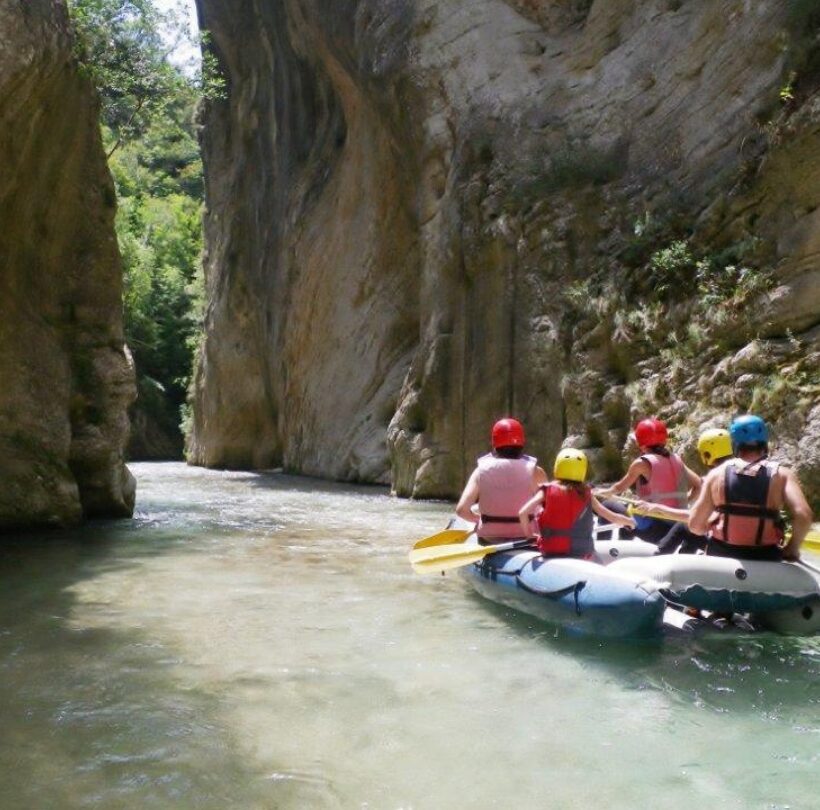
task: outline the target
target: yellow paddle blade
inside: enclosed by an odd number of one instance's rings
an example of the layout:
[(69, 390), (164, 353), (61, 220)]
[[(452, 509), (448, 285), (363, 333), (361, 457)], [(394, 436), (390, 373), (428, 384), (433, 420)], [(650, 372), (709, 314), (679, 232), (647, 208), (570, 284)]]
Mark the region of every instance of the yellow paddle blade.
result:
[(463, 543), (472, 534), (471, 530), (448, 529), (418, 541), (413, 546), (414, 550), (423, 548), (446, 545)]
[(820, 531), (813, 530), (808, 532), (803, 541), (800, 548), (806, 548), (812, 551), (816, 551), (820, 552)]
[[(484, 546), (466, 545), (462, 543), (455, 543), (444, 545), (411, 550), (408, 555), (409, 560), (412, 566), (422, 572), (434, 573), (439, 570), (443, 570), (440, 566), (456, 567), (468, 564), (475, 560), (479, 560), (494, 550), (494, 546)], [(448, 566), (451, 562), (455, 564)]]
[(420, 574), (433, 574), (443, 571), (468, 565), (482, 559), (486, 556), (501, 551), (508, 550), (529, 544), (529, 539), (496, 545), (482, 546), (465, 545), (461, 543), (429, 548), (411, 550), (408, 556), (414, 571)]

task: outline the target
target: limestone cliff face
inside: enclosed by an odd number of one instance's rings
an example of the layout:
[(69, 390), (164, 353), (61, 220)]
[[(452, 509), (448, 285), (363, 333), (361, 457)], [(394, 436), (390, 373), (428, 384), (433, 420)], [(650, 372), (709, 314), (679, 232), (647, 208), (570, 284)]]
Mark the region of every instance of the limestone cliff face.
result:
[(63, 0), (15, 0), (0, 7), (0, 323), (0, 529), (33, 525), (75, 523), (83, 516), (130, 516), (134, 501), (134, 481), (122, 461), (128, 430), (126, 410), (134, 395), (133, 371), (122, 341), (121, 272), (113, 225), (115, 198), (100, 139), (96, 102), (89, 84), (80, 77), (72, 52), (67, 15)]
[[(414, 204), (415, 164), (405, 151), (413, 125), (399, 95), (391, 89), (391, 56), (379, 54), (380, 40), (374, 39), (370, 51), (357, 54), (354, 29), (362, 25), (353, 8), (303, 9), (280, 3), (244, 3), (235, 8), (216, 3), (200, 8), (230, 83), (230, 101), (211, 110), (205, 135), (207, 280), (211, 303), (197, 387), (196, 422), (190, 450), (193, 461), (206, 464), (262, 466), (280, 462), (303, 473), (361, 480), (387, 480), (389, 473), (386, 433), (410, 359), (417, 346), (419, 248)], [(386, 32), (398, 53), (407, 31)]]
[[(200, 16), (228, 82), (228, 99), (207, 109), (205, 132), (207, 277), (211, 299), (197, 384), (190, 460), (208, 465), (259, 466), (281, 463), (299, 472), (352, 480), (391, 482), (400, 495), (452, 495), (459, 490), (497, 415), (513, 413), (526, 420), (534, 452), (547, 459), (565, 439), (589, 450), (599, 474), (613, 475), (621, 465), (630, 421), (651, 409), (669, 418), (684, 443), (700, 425), (749, 405), (710, 392), (741, 372), (737, 354), (751, 345), (761, 350), (750, 392), (764, 392), (772, 376), (794, 366), (795, 391), (810, 402), (782, 426), (783, 441), (795, 451), (802, 435), (803, 474), (817, 482), (818, 407), (811, 359), (817, 357), (820, 136), (813, 17), (777, 0), (435, 0), (242, 0), (232, 5), (199, 0)], [(766, 283), (754, 287), (735, 265), (715, 259), (715, 273), (734, 274), (745, 296), (722, 289), (712, 307), (729, 313), (702, 326), (704, 344), (719, 349), (674, 353), (704, 308), (693, 303), (705, 255), (733, 248)], [(646, 268), (658, 273), (667, 243), (694, 252), (670, 296)]]

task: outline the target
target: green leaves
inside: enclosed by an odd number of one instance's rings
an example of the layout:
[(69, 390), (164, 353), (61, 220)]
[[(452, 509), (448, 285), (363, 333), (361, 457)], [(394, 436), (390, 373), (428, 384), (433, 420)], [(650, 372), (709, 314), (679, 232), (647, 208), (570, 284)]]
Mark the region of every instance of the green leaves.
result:
[(181, 446), (178, 426), (191, 374), (203, 307), (201, 207), (204, 192), (201, 162), (193, 118), (204, 85), (200, 76), (190, 76), (168, 61), (169, 43), (188, 35), (177, 13), (160, 14), (149, 0), (69, 0), (81, 66), (100, 93), (102, 133), (118, 195), (116, 228), (124, 272), (123, 300), (126, 339), (135, 358), (139, 395), (138, 407)]
[(97, 88), (102, 100), (102, 117), (112, 136), (109, 157), (123, 144), (144, 134), (155, 117), (162, 114), (167, 103), (189, 82), (181, 72), (170, 64), (163, 33), (178, 26), (176, 15), (159, 13), (149, 0), (69, 0), (69, 9), (75, 29), (77, 56), (83, 69)]
[(686, 240), (676, 240), (651, 255), (648, 264), (649, 275), (655, 291), (661, 298), (670, 295), (679, 296), (681, 292), (686, 286), (695, 264), (695, 259)]
[(117, 219), (117, 232), (124, 265), (124, 295), (126, 340), (132, 349), (139, 375), (148, 375), (161, 383), (171, 403), (177, 408), (184, 403), (192, 367), (192, 349), (198, 335), (203, 299), (200, 259), (201, 249), (200, 202), (182, 193), (156, 197), (138, 194), (122, 198)]

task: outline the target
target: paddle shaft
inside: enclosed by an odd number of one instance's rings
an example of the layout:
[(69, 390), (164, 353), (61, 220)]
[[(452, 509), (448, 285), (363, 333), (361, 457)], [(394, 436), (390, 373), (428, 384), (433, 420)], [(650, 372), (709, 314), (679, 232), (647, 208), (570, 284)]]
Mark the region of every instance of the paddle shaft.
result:
[(816, 574), (820, 574), (820, 568), (806, 562), (802, 559), (799, 560), (795, 561), (794, 560), (793, 564), (798, 565)]
[[(644, 510), (636, 508), (635, 504), (638, 503), (633, 499), (619, 495), (608, 496), (621, 501), (629, 506), (628, 513), (632, 515), (663, 518), (663, 513), (664, 509), (663, 505), (659, 505), (651, 510)], [(814, 551), (820, 551), (820, 531), (810, 530), (806, 535), (801, 545)], [(681, 521), (680, 517), (669, 514), (668, 520)]]

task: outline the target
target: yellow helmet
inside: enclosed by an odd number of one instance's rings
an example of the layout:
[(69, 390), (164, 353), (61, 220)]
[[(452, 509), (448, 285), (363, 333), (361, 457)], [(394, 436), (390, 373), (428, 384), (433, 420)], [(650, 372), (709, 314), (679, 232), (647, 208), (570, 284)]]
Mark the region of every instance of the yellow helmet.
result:
[(584, 482), (586, 477), (588, 466), (587, 456), (580, 450), (572, 448), (565, 448), (558, 452), (555, 461), (553, 471), (554, 477), (561, 480)]
[(722, 429), (710, 429), (703, 432), (700, 436), (697, 443), (697, 448), (702, 461), (707, 467), (712, 466), (716, 461), (733, 455), (730, 433), (726, 430)]

